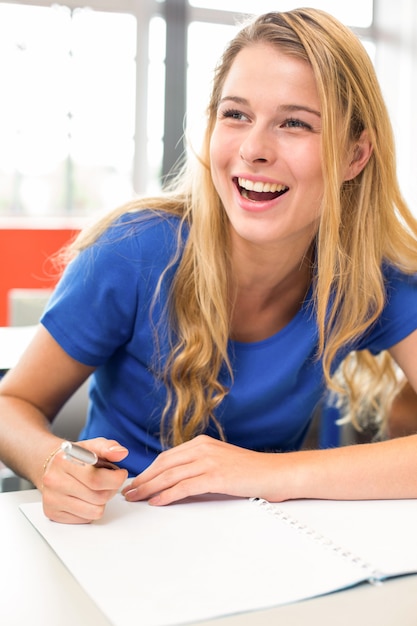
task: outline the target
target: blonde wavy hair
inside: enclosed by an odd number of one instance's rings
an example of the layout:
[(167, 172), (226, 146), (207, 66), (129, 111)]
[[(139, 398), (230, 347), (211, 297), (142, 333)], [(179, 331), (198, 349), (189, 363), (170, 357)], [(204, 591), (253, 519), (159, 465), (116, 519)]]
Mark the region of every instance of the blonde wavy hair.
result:
[[(136, 200), (118, 209), (81, 234), (72, 247), (72, 255), (93, 244), (99, 235), (122, 213), (132, 213), (132, 219), (139, 219), (140, 212), (149, 209), (179, 216), (190, 231), (172, 287), (170, 313), (176, 339), (165, 369), (168, 398), (164, 413), (164, 441), (175, 445), (191, 438), (206, 428), (227, 391), (219, 382), (220, 368), (225, 366), (231, 371), (227, 348), (230, 331), (231, 308), (228, 299), (230, 275), (228, 221), (211, 177), (209, 147), (224, 82), (235, 58), (242, 49), (260, 43), (267, 44), (309, 63), (314, 74), (321, 104), (322, 126), (322, 163), (324, 190), (321, 218), (315, 242), (314, 301), (319, 333), (318, 358), (322, 358), (324, 375), (329, 387), (343, 392), (350, 400), (345, 404), (356, 425), (360, 428), (360, 417), (370, 413), (380, 416), (389, 405), (397, 389), (397, 377), (387, 352), (375, 360), (368, 352), (357, 353), (345, 361), (344, 373), (334, 376), (332, 365), (339, 350), (363, 333), (379, 317), (385, 302), (384, 280), (381, 269), (383, 262), (388, 262), (408, 273), (417, 271), (417, 225), (401, 196), (397, 181), (392, 129), (371, 61), (357, 37), (330, 15), (315, 9), (299, 9), (289, 12), (264, 14), (247, 23), (227, 47), (215, 72), (211, 97), (207, 111), (207, 126), (198, 158), (190, 160), (173, 186), (159, 197)], [(374, 150), (365, 168), (355, 179), (343, 183), (342, 166), (347, 153), (365, 128)]]

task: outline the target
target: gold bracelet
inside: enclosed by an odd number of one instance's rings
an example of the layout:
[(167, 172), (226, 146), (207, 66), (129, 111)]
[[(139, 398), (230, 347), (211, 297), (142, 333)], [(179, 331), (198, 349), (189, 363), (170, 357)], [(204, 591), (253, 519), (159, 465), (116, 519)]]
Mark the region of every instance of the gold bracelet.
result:
[(44, 475), (50, 463), (55, 456), (60, 450), (61, 452), (61, 445), (53, 451), (46, 459), (43, 465), (43, 475)]

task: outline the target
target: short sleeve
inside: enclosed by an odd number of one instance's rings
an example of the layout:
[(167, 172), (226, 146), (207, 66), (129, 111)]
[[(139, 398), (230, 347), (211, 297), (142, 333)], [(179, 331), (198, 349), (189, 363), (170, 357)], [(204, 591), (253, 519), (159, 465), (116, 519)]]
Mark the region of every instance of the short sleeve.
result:
[(128, 343), (135, 331), (149, 322), (149, 308), (161, 273), (169, 262), (176, 248), (178, 220), (151, 217), (148, 221), (133, 220), (128, 214), (105, 232), (96, 243), (84, 250), (69, 264), (49, 302), (41, 322), (66, 352), (75, 359), (87, 365), (98, 367), (114, 354), (119, 347)]
[(362, 338), (359, 349), (368, 349), (374, 354), (390, 348), (413, 332), (417, 327), (417, 274), (407, 275), (392, 267), (387, 267), (384, 271), (386, 283), (386, 304), (380, 317), (367, 334)]

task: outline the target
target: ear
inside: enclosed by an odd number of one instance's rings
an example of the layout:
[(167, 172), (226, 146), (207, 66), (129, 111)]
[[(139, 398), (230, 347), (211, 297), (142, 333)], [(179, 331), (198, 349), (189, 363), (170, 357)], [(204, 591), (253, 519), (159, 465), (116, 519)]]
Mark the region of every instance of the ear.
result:
[(367, 130), (364, 130), (358, 140), (352, 144), (349, 150), (348, 164), (346, 166), (345, 171), (344, 182), (354, 179), (364, 168), (368, 162), (373, 150)]

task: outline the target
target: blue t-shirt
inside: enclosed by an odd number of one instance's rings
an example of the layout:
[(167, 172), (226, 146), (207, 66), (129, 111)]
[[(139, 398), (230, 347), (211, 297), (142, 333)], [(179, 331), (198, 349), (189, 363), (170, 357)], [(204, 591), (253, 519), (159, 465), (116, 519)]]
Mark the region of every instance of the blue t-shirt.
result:
[[(178, 262), (164, 274), (158, 298), (153, 297), (161, 274), (172, 258), (177, 246), (178, 218), (153, 216), (145, 222), (128, 213), (109, 229), (96, 244), (80, 253), (68, 266), (50, 301), (41, 321), (55, 339), (70, 356), (84, 364), (96, 367), (90, 386), (90, 406), (86, 425), (80, 436), (84, 439), (101, 436), (117, 440), (129, 449), (129, 456), (121, 463), (133, 476), (143, 470), (162, 450), (160, 439), (160, 420), (166, 397), (165, 385), (155, 376), (155, 332), (158, 332), (157, 350), (162, 363), (167, 352), (167, 318), (166, 305), (170, 287)], [(229, 352), (234, 374), (232, 385), (225, 370), (219, 377), (231, 389), (216, 413), (228, 442), (259, 451), (292, 451), (300, 448), (316, 407), (325, 392), (321, 361), (316, 359), (317, 329), (311, 302), (309, 296), (289, 324), (272, 337), (253, 343), (229, 341)], [(403, 339), (417, 327), (417, 277), (404, 276), (392, 267), (385, 270), (388, 297), (386, 306), (380, 319), (354, 347), (378, 353)], [(215, 437), (219, 435), (211, 424), (206, 432)], [(335, 369), (347, 353), (347, 349), (334, 364)]]

